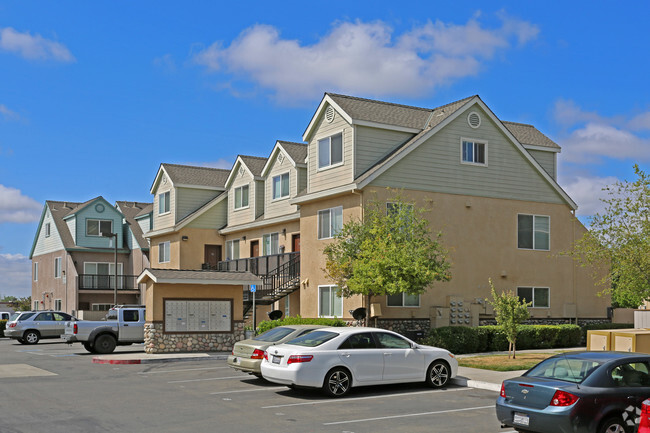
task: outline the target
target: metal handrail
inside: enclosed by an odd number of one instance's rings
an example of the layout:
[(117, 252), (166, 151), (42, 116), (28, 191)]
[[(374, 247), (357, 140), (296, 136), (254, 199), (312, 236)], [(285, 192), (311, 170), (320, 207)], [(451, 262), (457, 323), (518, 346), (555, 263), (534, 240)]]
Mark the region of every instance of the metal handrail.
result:
[[(77, 276), (78, 286), (77, 286), (79, 290), (115, 290), (115, 275), (80, 274)], [(117, 275), (117, 290), (138, 290), (140, 289), (137, 283), (137, 275)]]

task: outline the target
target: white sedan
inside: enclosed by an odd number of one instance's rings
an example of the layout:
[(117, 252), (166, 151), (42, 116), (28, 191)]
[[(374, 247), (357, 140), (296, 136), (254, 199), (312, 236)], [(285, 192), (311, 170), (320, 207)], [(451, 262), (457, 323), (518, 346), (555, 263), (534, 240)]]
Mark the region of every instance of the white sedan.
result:
[(352, 387), (372, 385), (423, 381), (432, 387), (444, 387), (457, 373), (458, 363), (454, 355), (445, 349), (417, 344), (394, 332), (382, 329), (358, 327), (325, 328), (314, 331), (283, 344), (270, 347), (265, 351), (261, 367), (262, 376), (269, 381), (293, 387), (308, 387), (321, 388), (328, 396), (337, 397), (347, 394)]

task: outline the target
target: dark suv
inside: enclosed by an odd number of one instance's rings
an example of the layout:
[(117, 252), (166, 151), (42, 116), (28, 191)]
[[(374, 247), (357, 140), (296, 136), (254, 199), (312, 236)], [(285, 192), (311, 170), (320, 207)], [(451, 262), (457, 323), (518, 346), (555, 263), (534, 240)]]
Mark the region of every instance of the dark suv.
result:
[(64, 331), (66, 321), (76, 321), (77, 319), (69, 314), (57, 311), (29, 311), (27, 312), (16, 312), (11, 316), (6, 324), (6, 328), (4, 332), (4, 336), (17, 340), (22, 344), (36, 344), (40, 339), (49, 338), (59, 338)]

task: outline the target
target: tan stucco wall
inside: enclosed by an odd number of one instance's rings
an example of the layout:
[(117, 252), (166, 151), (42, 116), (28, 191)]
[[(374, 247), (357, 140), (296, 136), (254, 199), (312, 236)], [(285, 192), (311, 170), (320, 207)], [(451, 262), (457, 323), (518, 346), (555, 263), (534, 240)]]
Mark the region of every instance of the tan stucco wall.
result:
[[(491, 297), (487, 279), (491, 278), (497, 288), (514, 290), (518, 287), (550, 287), (550, 308), (530, 308), (532, 318), (563, 317), (565, 304), (576, 303), (578, 318), (604, 318), (611, 299), (595, 295), (603, 288), (596, 286), (587, 268), (582, 268), (569, 257), (559, 257), (558, 253), (569, 250), (573, 241), (582, 235), (585, 229), (574, 217), (567, 206), (543, 203), (413, 191), (403, 191), (404, 195), (412, 198), (417, 206), (433, 208), (425, 215), (432, 223), (433, 231), (443, 231), (442, 241), (448, 250), (451, 264), (452, 280), (446, 283), (436, 283), (420, 300), (420, 308), (390, 308), (385, 306), (385, 296), (375, 297), (372, 302), (380, 302), (383, 318), (428, 318), (432, 306), (446, 306), (448, 296), (459, 296), (467, 301)], [(350, 194), (317, 202), (302, 204), (301, 209), (301, 280), (309, 279), (309, 283), (301, 288), (301, 316), (316, 317), (318, 309), (318, 286), (332, 284), (323, 276), (324, 260), (322, 251), (328, 240), (317, 241), (317, 211), (343, 204), (343, 223), (360, 214), (360, 195)], [(517, 217), (519, 213), (551, 216), (551, 251), (522, 250), (517, 248)], [(392, 194), (381, 188), (369, 188), (364, 191), (363, 200), (368, 201), (376, 197), (384, 202)], [(348, 311), (361, 305), (361, 298), (344, 299), (344, 318), (349, 315)]]
[[(205, 259), (205, 245), (221, 245), (223, 254), (225, 242), (224, 238), (214, 229), (182, 228), (178, 232), (151, 237), (150, 256), (151, 267), (159, 269), (169, 269), (200, 270)], [(159, 244), (170, 240), (170, 261), (167, 263), (159, 263)], [(181, 240), (183, 236), (189, 237), (186, 241)]]
[(164, 320), (163, 298), (232, 299), (233, 301), (233, 321), (239, 321), (243, 320), (242, 310), (243, 304), (243, 289), (242, 285), (214, 285), (192, 284), (155, 284), (149, 279), (146, 284), (145, 304), (146, 306), (146, 321), (148, 322)]
[[(285, 246), (284, 252), (292, 252), (292, 235), (300, 232), (300, 222), (296, 220), (288, 222), (265, 226), (264, 227), (238, 231), (227, 235), (224, 242), (238, 239), (240, 240), (240, 258), (249, 258), (251, 242), (257, 240), (260, 248), (260, 255), (263, 255), (263, 243), (262, 239), (264, 234), (279, 233), (278, 242), (280, 247)], [(283, 235), (283, 229), (287, 231)], [(246, 240), (242, 239), (245, 235)], [(224, 253), (225, 255), (225, 246)]]

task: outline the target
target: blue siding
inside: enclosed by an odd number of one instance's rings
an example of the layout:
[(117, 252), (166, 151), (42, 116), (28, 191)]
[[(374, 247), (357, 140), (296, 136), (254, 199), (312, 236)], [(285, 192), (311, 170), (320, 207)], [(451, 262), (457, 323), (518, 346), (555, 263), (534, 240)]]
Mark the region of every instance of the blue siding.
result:
[[(123, 215), (107, 202), (104, 200), (99, 199), (90, 204), (76, 214), (77, 221), (76, 226), (76, 236), (72, 236), (76, 239), (77, 246), (81, 247), (98, 248), (113, 248), (112, 238), (106, 238), (99, 236), (88, 236), (86, 233), (87, 221), (92, 219), (101, 220), (108, 220), (112, 221), (112, 229), (113, 233), (117, 232), (118, 236), (117, 245), (118, 248), (124, 248), (124, 238), (122, 225)], [(101, 204), (105, 208), (100, 213), (97, 208)]]

